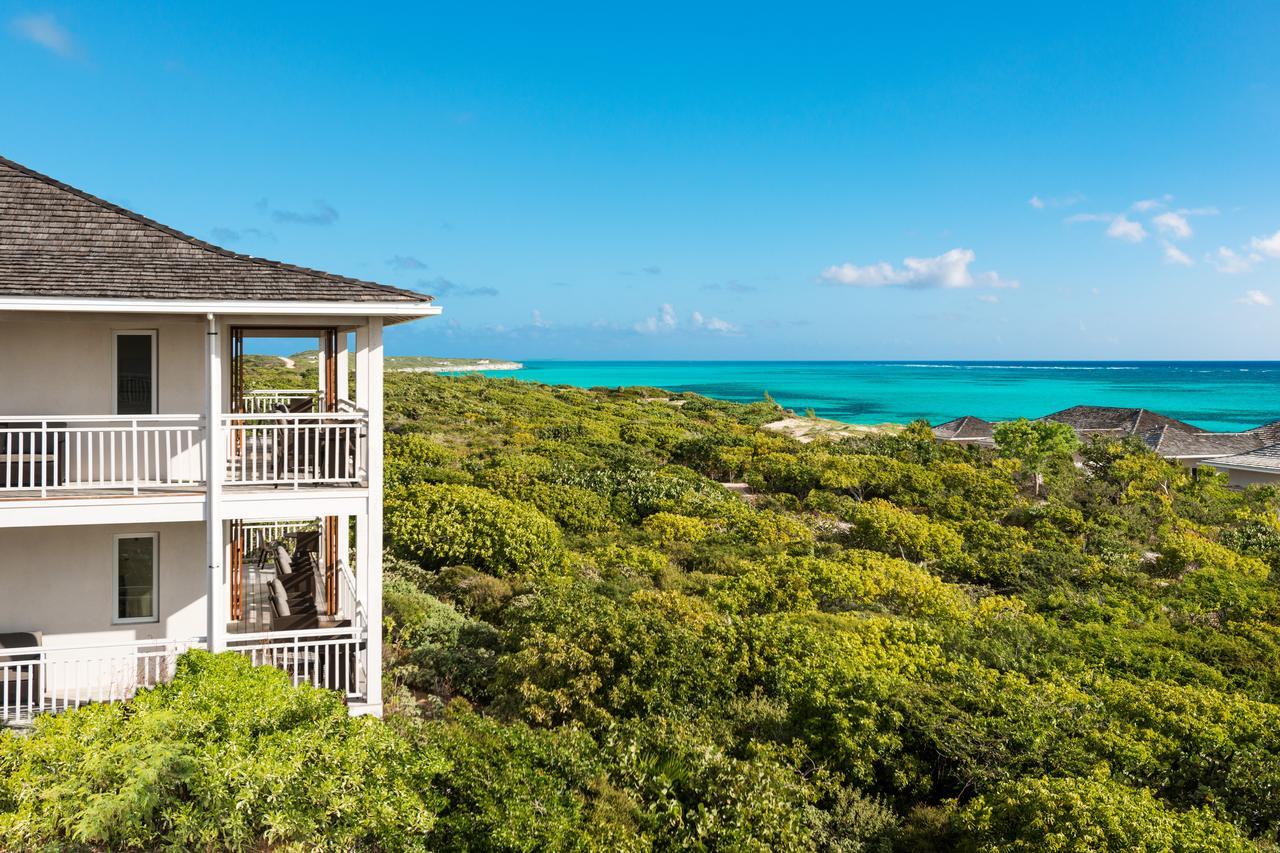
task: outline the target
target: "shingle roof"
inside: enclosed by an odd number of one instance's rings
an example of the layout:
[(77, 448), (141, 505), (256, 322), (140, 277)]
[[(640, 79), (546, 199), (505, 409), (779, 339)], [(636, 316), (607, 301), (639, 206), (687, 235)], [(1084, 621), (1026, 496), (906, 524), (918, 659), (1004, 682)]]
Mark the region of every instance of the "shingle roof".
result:
[(1246, 432), (1230, 433), (1216, 433), (1200, 431), (1188, 432), (1170, 425), (1165, 425), (1140, 435), (1145, 444), (1164, 458), (1202, 458), (1223, 456), (1251, 451), (1266, 443), (1259, 436)]
[(994, 424), (981, 418), (970, 416), (963, 416), (936, 426), (932, 428), (934, 435), (940, 439), (952, 441), (966, 441), (978, 443), (993, 443)]
[(1146, 409), (1078, 405), (1045, 416), (1040, 420), (1049, 420), (1067, 424), (1082, 433), (1109, 432), (1124, 435), (1140, 435), (1157, 428), (1170, 426), (1187, 433), (1198, 433), (1202, 431), (1190, 424)]
[(433, 299), (425, 294), (240, 254), (209, 244), (0, 157), (0, 296), (67, 298), (105, 298), (175, 300), (290, 301), (423, 303)]
[(1244, 453), (1209, 460), (1207, 464), (1217, 467), (1243, 467), (1257, 469), (1272, 469), (1280, 471), (1280, 443), (1273, 444)]

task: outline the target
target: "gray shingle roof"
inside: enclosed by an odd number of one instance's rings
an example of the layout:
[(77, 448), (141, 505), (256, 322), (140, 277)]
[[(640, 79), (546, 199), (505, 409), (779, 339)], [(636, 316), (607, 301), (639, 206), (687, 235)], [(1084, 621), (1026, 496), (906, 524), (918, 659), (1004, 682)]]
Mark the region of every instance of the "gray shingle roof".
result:
[(974, 416), (964, 416), (938, 425), (932, 428), (934, 435), (942, 440), (969, 442), (987, 444), (993, 443), (994, 426), (992, 422)]
[(1217, 467), (1243, 467), (1257, 469), (1272, 469), (1280, 471), (1280, 443), (1259, 448), (1248, 452), (1212, 459), (1207, 464)]
[(426, 303), (433, 298), (421, 293), (235, 253), (197, 239), (0, 157), (0, 296), (22, 297), (190, 300)]
[(1216, 433), (1200, 431), (1188, 432), (1170, 425), (1165, 425), (1140, 435), (1145, 444), (1164, 458), (1199, 458), (1223, 456), (1247, 452), (1258, 448), (1266, 443), (1260, 436), (1248, 432), (1226, 433)]
[(1045, 416), (1040, 420), (1049, 420), (1067, 424), (1081, 433), (1111, 432), (1120, 435), (1141, 435), (1151, 430), (1166, 426), (1170, 426), (1187, 433), (1202, 432), (1197, 427), (1173, 418), (1141, 408), (1130, 408), (1078, 405)]

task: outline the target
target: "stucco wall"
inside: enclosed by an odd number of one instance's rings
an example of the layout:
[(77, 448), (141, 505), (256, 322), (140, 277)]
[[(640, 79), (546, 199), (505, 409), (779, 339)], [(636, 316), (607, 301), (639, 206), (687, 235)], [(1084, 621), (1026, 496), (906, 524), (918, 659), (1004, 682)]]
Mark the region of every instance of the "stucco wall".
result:
[(1243, 487), (1249, 485), (1259, 484), (1276, 486), (1280, 485), (1280, 471), (1272, 473), (1227, 469), (1230, 485), (1234, 487)]
[[(45, 646), (68, 646), (101, 642), (160, 638), (183, 639), (205, 635), (207, 576), (203, 523), (0, 529), (0, 631), (42, 630)], [(113, 625), (114, 535), (129, 532), (159, 533), (158, 622)]]
[(157, 401), (159, 414), (191, 414), (204, 412), (204, 326), (196, 322), (177, 322), (158, 317), (142, 320), (136, 318), (112, 323), (72, 319), (61, 321), (24, 319), (19, 322), (0, 322), (0, 363), (4, 368), (0, 398), (0, 419), (7, 415), (111, 414), (114, 382), (112, 371), (112, 330), (157, 330)]

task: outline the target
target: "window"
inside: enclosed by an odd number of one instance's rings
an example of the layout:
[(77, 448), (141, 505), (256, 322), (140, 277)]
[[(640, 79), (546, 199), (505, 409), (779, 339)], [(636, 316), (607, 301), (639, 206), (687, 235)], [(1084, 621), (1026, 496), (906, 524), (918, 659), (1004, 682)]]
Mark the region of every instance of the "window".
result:
[(118, 331), (114, 333), (113, 359), (115, 388), (114, 397), (115, 414), (128, 415), (156, 414), (156, 331), (139, 331)]
[(158, 592), (158, 534), (121, 534), (114, 537), (114, 565), (115, 609), (113, 617), (113, 623), (158, 622), (157, 606)]

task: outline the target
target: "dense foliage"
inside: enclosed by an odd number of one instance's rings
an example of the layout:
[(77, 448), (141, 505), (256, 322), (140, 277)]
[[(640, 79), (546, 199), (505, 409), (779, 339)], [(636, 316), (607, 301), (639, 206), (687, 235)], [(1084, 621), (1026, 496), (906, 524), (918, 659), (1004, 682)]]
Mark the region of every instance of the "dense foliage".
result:
[(284, 688), (272, 674), (232, 672), (197, 655), (179, 682), (116, 708), (92, 708), (41, 722), (32, 737), (0, 740), (2, 830), (8, 838), (244, 847), (254, 835), (276, 843), (321, 839), (334, 848), (933, 851), (1275, 850), (1280, 831), (1280, 536), (1273, 490), (1230, 491), (1220, 476), (1167, 464), (1136, 442), (1088, 442), (1023, 424), (1003, 432), (997, 451), (937, 443), (923, 424), (887, 434), (805, 444), (759, 426), (782, 415), (770, 402), (745, 407), (648, 389), (582, 391), (476, 377), (387, 375), (387, 721), (346, 720), (331, 698)]

